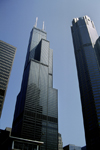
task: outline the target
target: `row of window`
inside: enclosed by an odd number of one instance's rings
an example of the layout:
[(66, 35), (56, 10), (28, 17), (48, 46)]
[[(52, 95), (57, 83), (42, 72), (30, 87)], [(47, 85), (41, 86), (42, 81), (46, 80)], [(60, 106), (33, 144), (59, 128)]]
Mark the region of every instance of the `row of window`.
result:
[(11, 65), (7, 63), (3, 63), (1, 60), (0, 65), (1, 67), (4, 66), (10, 69), (11, 69)]
[(16, 48), (14, 46), (6, 44), (7, 43), (0, 42), (0, 48), (4, 49), (8, 49), (12, 51), (16, 51)]
[(97, 112), (100, 112), (100, 110), (97, 110)]
[(2, 62), (9, 64), (12, 64), (12, 60), (7, 57), (2, 57)]
[(14, 57), (13, 57), (10, 55), (5, 54), (1, 53), (0, 56), (1, 60), (3, 60), (3, 58), (13, 60)]
[(93, 91), (94, 96), (96, 93), (96, 95), (100, 93), (100, 90), (95, 90), (97, 91)]
[(96, 99), (96, 97), (100, 97), (100, 94), (99, 93), (94, 95), (94, 99)]
[(3, 78), (0, 78), (0, 83), (7, 83), (8, 80)]
[(46, 120), (57, 123), (58, 121), (58, 119), (53, 117), (47, 116), (46, 115), (33, 113), (34, 112), (25, 111), (25, 113), (27, 116), (34, 117), (36, 116), (36, 118)]
[(2, 73), (0, 76), (1, 79), (0, 80), (3, 79), (4, 79), (8, 80), (8, 76), (4, 76)]
[(9, 74), (10, 71), (11, 70), (3, 67), (1, 69), (0, 67), (0, 72), (5, 72)]
[(100, 86), (100, 80), (96, 80), (98, 81), (91, 81), (92, 87), (95, 88), (95, 87), (99, 88)]
[(5, 83), (1, 84), (3, 83), (0, 83), (0, 89), (6, 89), (6, 84)]
[(13, 51), (13, 53), (8, 51), (8, 49), (6, 50), (2, 49), (4, 50), (0, 49), (1, 53), (3, 56), (7, 56), (13, 58), (15, 53)]
[(94, 89), (93, 87), (93, 92), (98, 91), (100, 91), (100, 87), (95, 87)]
[(4, 64), (8, 64), (6, 65), (10, 66), (12, 65), (12, 60), (3, 58), (1, 62)]
[(15, 53), (16, 49), (17, 48), (15, 48), (8, 46), (5, 45), (0, 43), (0, 49), (6, 50), (12, 53)]
[(94, 73), (90, 73), (90, 77), (91, 79), (95, 78), (97, 81), (97, 78), (100, 78), (100, 73), (98, 74)]
[(16, 48), (7, 44), (0, 41), (0, 47), (5, 48), (7, 48), (8, 50), (8, 48), (15, 51), (16, 49)]

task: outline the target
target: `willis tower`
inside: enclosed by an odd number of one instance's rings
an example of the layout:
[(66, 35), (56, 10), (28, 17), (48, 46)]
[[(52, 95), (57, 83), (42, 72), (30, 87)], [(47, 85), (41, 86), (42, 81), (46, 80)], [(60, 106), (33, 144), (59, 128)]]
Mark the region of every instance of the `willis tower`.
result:
[(37, 26), (37, 21), (36, 23), (32, 30), (30, 34), (29, 44), (28, 46), (25, 64), (24, 69), (22, 82), (21, 87), (21, 89), (17, 97), (13, 122), (12, 131), (12, 136), (28, 139), (40, 141), (44, 142), (44, 145), (40, 147), (43, 150), (57, 150), (58, 148), (58, 92), (57, 90), (53, 88), (53, 51), (54, 50), (50, 49), (50, 44), (48, 40), (46, 39), (47, 35), (45, 31), (44, 30), (44, 24), (43, 26), (43, 30), (38, 29)]

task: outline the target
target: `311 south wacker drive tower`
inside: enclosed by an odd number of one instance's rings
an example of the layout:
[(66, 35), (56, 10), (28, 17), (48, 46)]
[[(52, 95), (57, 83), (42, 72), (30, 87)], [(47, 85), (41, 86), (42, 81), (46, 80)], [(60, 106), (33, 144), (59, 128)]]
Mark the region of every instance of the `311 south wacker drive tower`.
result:
[(73, 39), (74, 49), (76, 61), (77, 70), (78, 74), (79, 84), (81, 96), (81, 100), (83, 116), (84, 123), (85, 133), (86, 140), (87, 150), (93, 150), (100, 149), (100, 40), (98, 37), (98, 35), (93, 22), (88, 16), (85, 16), (81, 18), (77, 18), (73, 19), (72, 24), (72, 28), (71, 26), (72, 31), (72, 35)]
[(38, 29), (37, 27), (33, 27), (32, 32), (31, 30), (29, 42), (24, 69), (23, 77), (21, 87), (20, 93), (18, 94), (16, 104), (13, 123), (12, 130), (12, 136), (20, 137), (22, 138), (40, 141), (44, 142), (44, 145), (40, 147), (43, 150), (49, 150), (47, 149), (53, 150), (57, 150), (58, 148), (58, 92), (57, 90), (53, 88), (53, 51), (49, 46), (49, 41), (46, 40), (46, 36), (47, 36), (46, 32), (43, 30)]

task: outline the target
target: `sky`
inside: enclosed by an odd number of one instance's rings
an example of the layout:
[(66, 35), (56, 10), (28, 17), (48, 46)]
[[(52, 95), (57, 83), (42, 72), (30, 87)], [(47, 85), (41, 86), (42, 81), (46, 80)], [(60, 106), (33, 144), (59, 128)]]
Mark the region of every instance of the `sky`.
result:
[(3, 108), (2, 115), (0, 121), (0, 129), (4, 129), (7, 127), (12, 127), (12, 124), (15, 106), (17, 94), (18, 94), (20, 90), (23, 72), (26, 55), (30, 33), (30, 32), (33, 27), (37, 16), (38, 18), (37, 28), (42, 29), (43, 20), (44, 22), (45, 30), (47, 33), (47, 40), (50, 41), (50, 48), (53, 49), (53, 87), (58, 89), (58, 127), (60, 134), (61, 132), (63, 142), (63, 146), (70, 144), (74, 144), (78, 146), (85, 146), (85, 137), (84, 130), (82, 113), (80, 97), (79, 86), (77, 75), (76, 65), (70, 26), (73, 18), (82, 17), (88, 15), (94, 22), (98, 35), (100, 35), (100, 21), (99, 17), (100, 13), (100, 0), (40, 0), (0, 0), (0, 40), (4, 41), (16, 47), (17, 49), (12, 69), (7, 90)]

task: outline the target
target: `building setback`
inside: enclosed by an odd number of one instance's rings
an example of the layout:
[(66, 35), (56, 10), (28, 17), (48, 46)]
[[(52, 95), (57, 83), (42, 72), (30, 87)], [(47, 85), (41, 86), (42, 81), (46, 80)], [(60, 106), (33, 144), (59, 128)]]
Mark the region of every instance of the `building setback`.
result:
[(12, 136), (20, 137), (21, 138), (35, 140), (44, 142), (44, 146), (41, 146), (41, 150), (57, 150), (58, 148), (58, 92), (57, 90), (53, 88), (53, 51), (54, 50), (50, 49), (50, 45), (49, 41), (46, 40), (46, 36), (47, 36), (46, 32), (35, 27), (33, 27), (32, 32), (31, 30), (28, 48), (27, 52), (25, 65), (24, 69), (23, 76), (20, 93), (18, 94), (16, 103), (14, 116), (12, 130)]
[(77, 18), (73, 19), (71, 28), (73, 40), (75, 56), (76, 60), (77, 71), (78, 75), (80, 91), (81, 95), (81, 100), (83, 116), (84, 121), (85, 135), (86, 139), (87, 149), (88, 150), (100, 149), (100, 40), (98, 37), (98, 35), (95, 27), (93, 21), (87, 16), (85, 16), (81, 18)]
[(16, 49), (15, 47), (7, 43), (0, 40), (0, 117), (1, 117), (3, 106), (4, 101), (6, 93), (7, 88), (10, 75), (12, 67), (13, 62), (14, 60)]

